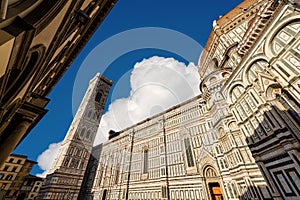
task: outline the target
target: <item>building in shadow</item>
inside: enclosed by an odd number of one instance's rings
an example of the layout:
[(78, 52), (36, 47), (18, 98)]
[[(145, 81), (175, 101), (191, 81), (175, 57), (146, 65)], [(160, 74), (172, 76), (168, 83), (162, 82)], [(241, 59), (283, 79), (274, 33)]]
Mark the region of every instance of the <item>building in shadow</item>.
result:
[(20, 189), (19, 188), (18, 197), (17, 196), (16, 200), (35, 200), (38, 195), (40, 189), (45, 179), (43, 178), (38, 177), (31, 175), (27, 175), (24, 179), (22, 185)]
[[(32, 199), (36, 196), (39, 189), (44, 179), (40, 178), (30, 175), (30, 171), (31, 171), (33, 167), (37, 162), (27, 159), (27, 156), (16, 154), (11, 154), (6, 160), (4, 164), (0, 169), (0, 199), (8, 199), (6, 200), (13, 199), (11, 200), (20, 199)], [(34, 193), (34, 191), (31, 184), (27, 181), (28, 177), (35, 180), (39, 182), (40, 186), (36, 188)], [(23, 184), (29, 184), (26, 187), (26, 193), (24, 190)]]
[(1, 151), (0, 166), (4, 163), (6, 159), (14, 149), (45, 114), (47, 111), (45, 107), (49, 101), (47, 96), (98, 27), (113, 6), (116, 0), (74, 0), (70, 1), (66, 0), (53, 1), (45, 0), (2, 0), (0, 7), (0, 107), (0, 147)]
[(87, 200), (92, 199), (91, 193), (94, 181), (96, 177), (97, 168), (102, 150), (102, 144), (100, 144), (98, 145), (93, 147), (92, 150), (84, 176), (79, 195), (78, 200)]

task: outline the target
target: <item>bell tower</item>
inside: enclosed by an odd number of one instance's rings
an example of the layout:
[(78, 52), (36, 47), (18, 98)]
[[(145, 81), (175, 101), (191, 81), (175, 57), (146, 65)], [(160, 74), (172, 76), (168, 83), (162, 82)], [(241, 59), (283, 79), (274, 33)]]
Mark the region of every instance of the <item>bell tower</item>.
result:
[(83, 179), (96, 135), (97, 131), (105, 106), (108, 95), (112, 82), (98, 73), (94, 78), (90, 80), (89, 86), (75, 116), (63, 141), (61, 145), (58, 153), (49, 171), (45, 182), (41, 189), (38, 199), (77, 199)]

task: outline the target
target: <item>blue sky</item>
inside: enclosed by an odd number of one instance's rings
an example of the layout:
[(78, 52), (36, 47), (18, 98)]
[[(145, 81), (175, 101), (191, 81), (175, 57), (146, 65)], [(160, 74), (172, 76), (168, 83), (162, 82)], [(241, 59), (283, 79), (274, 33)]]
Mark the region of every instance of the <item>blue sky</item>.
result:
[[(201, 45), (204, 46), (211, 30), (213, 21), (230, 10), (241, 2), (241, 0), (232, 0), (228, 1), (220, 0), (209, 1), (191, 0), (186, 2), (175, 0), (119, 0), (88, 43), (56, 86), (49, 96), (51, 100), (47, 107), (49, 111), (46, 115), (21, 143), (13, 153), (25, 154), (32, 160), (37, 160), (37, 157), (52, 143), (56, 143), (62, 141), (68, 129), (73, 117), (72, 108), (73, 88), (77, 73), (85, 60), (91, 53), (91, 51), (104, 41), (118, 34), (128, 30), (146, 27), (155, 27), (173, 30), (186, 35)], [(119, 98), (123, 98), (129, 96), (130, 90), (129, 75), (135, 63), (140, 62), (145, 58), (149, 58), (153, 56), (168, 57), (172, 57), (179, 61), (183, 62), (187, 65), (195, 60), (187, 60), (187, 58), (172, 52), (162, 49), (145, 48), (135, 50), (118, 56), (109, 66), (101, 66), (105, 68), (104, 75), (116, 83), (122, 79), (122, 84), (119, 84), (119, 88), (113, 88), (107, 103), (107, 108), (110, 103)], [(84, 89), (79, 89), (74, 101), (74, 108), (77, 107), (80, 101), (79, 97), (84, 93)], [(112, 47), (106, 51), (113, 51), (122, 47), (124, 44), (113, 43)], [(86, 88), (89, 80), (80, 79), (82, 88)], [(37, 165), (31, 172), (33, 174), (43, 172)], [(127, 42), (139, 42), (137, 37), (137, 41), (130, 40)], [(102, 55), (106, 52), (96, 52)]]

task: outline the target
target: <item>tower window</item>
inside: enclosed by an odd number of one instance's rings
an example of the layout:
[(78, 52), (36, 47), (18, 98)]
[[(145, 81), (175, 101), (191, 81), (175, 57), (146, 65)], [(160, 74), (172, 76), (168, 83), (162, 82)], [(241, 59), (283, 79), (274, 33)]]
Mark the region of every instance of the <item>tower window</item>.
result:
[(90, 137), (90, 133), (91, 133), (89, 129), (86, 135), (86, 139), (89, 139)]
[(102, 95), (100, 92), (98, 92), (95, 97), (95, 101), (99, 103), (100, 103)]
[(191, 141), (187, 138), (185, 138), (184, 141), (185, 148), (187, 159), (188, 168), (189, 167), (194, 167), (194, 165), (195, 165), (193, 156), (191, 147), (190, 142)]
[(86, 129), (84, 127), (81, 131), (80, 135), (81, 139), (84, 135), (86, 131)]
[(87, 116), (89, 117), (87, 118), (90, 118), (92, 114), (92, 111), (91, 110), (89, 111)]

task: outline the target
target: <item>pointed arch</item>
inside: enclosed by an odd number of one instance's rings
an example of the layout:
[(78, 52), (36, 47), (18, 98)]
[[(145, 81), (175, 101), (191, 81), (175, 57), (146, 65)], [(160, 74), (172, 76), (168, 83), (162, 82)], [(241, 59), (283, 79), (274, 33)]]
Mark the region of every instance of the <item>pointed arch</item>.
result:
[(86, 127), (83, 127), (80, 132), (80, 138), (83, 138), (85, 134), (86, 130)]
[(205, 167), (203, 173), (204, 177), (208, 177), (206, 178), (211, 177), (218, 177), (218, 174), (214, 167), (213, 167), (210, 165), (209, 165)]
[[(299, 14), (291, 16), (291, 15), (288, 17), (286, 17), (280, 22), (279, 22), (277, 26), (273, 27), (271, 32), (268, 35), (264, 46), (264, 50), (266, 54), (267, 58), (271, 58), (275, 57), (285, 48), (277, 42), (275, 41), (280, 38), (279, 35), (283, 32), (285, 28), (289, 28), (289, 26), (294, 26), (292, 25), (297, 24), (298, 28), (297, 27), (296, 33), (298, 33), (300, 28), (299, 26), (300, 22), (300, 16)], [(280, 37), (285, 40), (286, 40), (286, 42), (292, 41), (295, 35), (286, 35), (288, 36), (284, 36)], [(284, 37), (286, 38), (284, 39), (283, 37)]]
[(88, 139), (90, 139), (91, 135), (91, 130), (89, 129), (86, 134), (85, 138)]
[(266, 57), (264, 56), (257, 56), (250, 61), (248, 63), (245, 67), (242, 74), (242, 80), (244, 85), (246, 86), (251, 85), (257, 76), (257, 72), (263, 73), (266, 67), (267, 68), (269, 65), (269, 63)]

